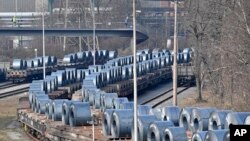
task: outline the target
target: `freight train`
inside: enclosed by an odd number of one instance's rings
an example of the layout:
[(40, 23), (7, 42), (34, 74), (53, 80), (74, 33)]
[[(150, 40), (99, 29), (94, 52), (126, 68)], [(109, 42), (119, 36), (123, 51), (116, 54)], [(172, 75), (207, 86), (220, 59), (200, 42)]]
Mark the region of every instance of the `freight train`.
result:
[(6, 75), (6, 79), (15, 83), (26, 81), (30, 81), (35, 80), (42, 79), (43, 75), (43, 61), (44, 61), (46, 68), (45, 67), (46, 75), (50, 75), (53, 72), (57, 70), (62, 70), (66, 68), (71, 68), (82, 69), (86, 68), (90, 65), (93, 64), (93, 57), (95, 53), (96, 63), (97, 64), (102, 64), (108, 60), (112, 59), (117, 57), (117, 51), (100, 50), (95, 52), (91, 51), (77, 52), (79, 53), (73, 53), (65, 55), (63, 59), (59, 60), (58, 61), (56, 57), (52, 56), (38, 57), (31, 59), (28, 60), (16, 59), (13, 60), (12, 67), (8, 70)]
[[(106, 130), (107, 121), (104, 120), (103, 111), (105, 111), (122, 108), (131, 107), (131, 103), (129, 103), (127, 98), (119, 98), (117, 97), (127, 96), (132, 93), (133, 77), (133, 61), (137, 61), (137, 85), (140, 91), (141, 90), (159, 83), (172, 77), (172, 71), (171, 67), (173, 58), (170, 52), (166, 50), (162, 51), (150, 50), (147, 49), (138, 51), (136, 60), (133, 59), (133, 56), (119, 57), (108, 61), (103, 65), (89, 66), (88, 69), (68, 69), (54, 72), (44, 80), (37, 81), (33, 81), (30, 87), (29, 93), (29, 97), (23, 97), (19, 99), (18, 118), (27, 133), (40, 140), (92, 140), (93, 137), (91, 124), (95, 124), (95, 140), (110, 140), (110, 136), (104, 133), (110, 132)], [(186, 54), (179, 54), (178, 61), (180, 63), (189, 63), (191, 59), (190, 56), (190, 51)], [(81, 89), (82, 88), (78, 100), (71, 100), (74, 91)], [(119, 112), (129, 118), (129, 123), (131, 123), (130, 117), (131, 118), (132, 110), (128, 111), (123, 111)], [(122, 138), (131, 138), (131, 131), (129, 127), (127, 130), (122, 136)], [(117, 130), (111, 140), (120, 139), (120, 135)], [(131, 126), (131, 124), (126, 124), (122, 122), (118, 125)], [(148, 108), (142, 106), (140, 110), (143, 114), (143, 110)], [(81, 86), (72, 86), (78, 84), (79, 84), (80, 81)], [(103, 128), (100, 126), (102, 121)], [(118, 126), (117, 122), (113, 123)], [(81, 126), (73, 129), (76, 126)], [(127, 103), (123, 105), (122, 102)]]

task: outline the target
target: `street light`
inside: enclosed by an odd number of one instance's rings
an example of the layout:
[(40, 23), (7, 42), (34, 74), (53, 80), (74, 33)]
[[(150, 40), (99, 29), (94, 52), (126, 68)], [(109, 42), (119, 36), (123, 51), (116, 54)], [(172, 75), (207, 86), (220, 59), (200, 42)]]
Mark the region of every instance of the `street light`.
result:
[(37, 48), (34, 49), (35, 53), (35, 57), (37, 58)]
[(45, 68), (45, 38), (44, 23), (44, 0), (42, 0), (42, 34), (43, 44), (42, 42), (43, 46), (43, 79), (45, 80), (46, 73)]
[(136, 72), (137, 74), (136, 65), (136, 15), (135, 0), (133, 0), (133, 59), (134, 57), (133, 64), (133, 79), (134, 87), (133, 85), (134, 91), (134, 139), (137, 141), (138, 137), (137, 126), (138, 128), (137, 123), (137, 117), (138, 119), (137, 114), (137, 76)]

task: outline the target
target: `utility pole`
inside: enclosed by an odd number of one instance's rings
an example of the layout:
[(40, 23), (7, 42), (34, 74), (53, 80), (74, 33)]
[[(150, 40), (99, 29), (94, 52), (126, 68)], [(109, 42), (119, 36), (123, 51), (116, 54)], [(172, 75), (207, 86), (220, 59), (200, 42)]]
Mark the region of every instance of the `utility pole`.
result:
[(177, 49), (178, 51), (177, 42), (177, 0), (175, 0), (174, 3), (175, 16), (174, 19), (174, 55), (173, 70), (173, 106), (177, 106), (177, 79), (178, 81), (177, 74), (177, 53), (178, 55)]
[[(79, 52), (83, 51), (82, 50), (81, 45), (82, 47), (81, 40), (81, 36), (79, 36)], [(79, 25), (78, 26), (80, 30), (81, 27), (81, 23), (80, 25), (81, 21), (81, 16), (79, 14)]]
[[(65, 9), (65, 16), (64, 21), (65, 19), (64, 23), (65, 21), (64, 25), (64, 28), (67, 28), (67, 16), (68, 4), (68, 0), (66, 0)], [(66, 49), (66, 36), (64, 36), (63, 45), (63, 51), (67, 50)]]
[(42, 34), (43, 44), (42, 42), (43, 46), (43, 79), (45, 80), (46, 75), (45, 64), (45, 38), (44, 23), (44, 0), (42, 0)]
[(92, 14), (93, 22), (93, 53), (94, 51), (93, 58), (93, 65), (95, 65), (96, 60), (95, 62), (96, 57), (95, 59), (96, 46), (95, 43), (96, 45), (95, 40), (96, 37), (95, 33), (96, 35), (95, 28), (96, 30), (95, 19), (95, 11), (94, 7), (95, 9), (94, 4), (94, 0), (90, 0)]
[(138, 140), (137, 123), (138, 120), (136, 119), (138, 118), (137, 115), (137, 74), (136, 63), (137, 59), (136, 52), (136, 9), (135, 0), (133, 0), (133, 46), (132, 44), (133, 48), (133, 58), (134, 56), (133, 65), (133, 78), (134, 88), (133, 86), (134, 90), (134, 99), (133, 97), (134, 101), (134, 140), (136, 141)]

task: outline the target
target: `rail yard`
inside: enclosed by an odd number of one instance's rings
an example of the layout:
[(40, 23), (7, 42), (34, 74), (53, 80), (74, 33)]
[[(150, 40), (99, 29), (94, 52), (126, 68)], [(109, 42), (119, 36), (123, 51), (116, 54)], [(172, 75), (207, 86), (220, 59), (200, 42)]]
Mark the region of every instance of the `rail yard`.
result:
[(0, 0), (0, 140), (7, 141), (166, 141), (228, 141), (249, 140), (250, 130), (250, 106), (249, 102), (250, 62), (249, 41), (250, 29), (250, 2), (246, 0), (144, 0), (16, 0)]

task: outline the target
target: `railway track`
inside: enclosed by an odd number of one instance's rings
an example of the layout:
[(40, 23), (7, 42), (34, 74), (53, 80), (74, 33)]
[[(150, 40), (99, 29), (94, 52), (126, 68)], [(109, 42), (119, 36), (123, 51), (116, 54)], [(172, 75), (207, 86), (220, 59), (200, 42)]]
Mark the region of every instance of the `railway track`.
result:
[[(154, 97), (141, 103), (143, 105), (148, 104), (158, 99), (159, 99), (165, 95), (173, 91), (172, 87), (171, 89), (170, 89), (166, 91), (161, 94)], [(151, 106), (154, 108), (160, 105), (166, 101), (174, 97), (172, 96), (174, 95), (171, 95), (167, 97), (162, 99), (163, 100), (158, 100), (160, 101), (155, 103)], [(178, 91), (177, 94), (177, 95), (183, 92), (191, 87), (189, 84), (184, 84), (178, 87), (184, 87), (184, 88)]]
[(0, 94), (0, 99), (11, 96), (19, 94), (26, 92), (28, 92), (29, 88), (30, 87), (26, 87), (22, 88), (10, 91), (6, 92)]
[(0, 85), (0, 90), (8, 88), (15, 86), (17, 86), (17, 84), (13, 84), (12, 82), (7, 82), (5, 83)]

